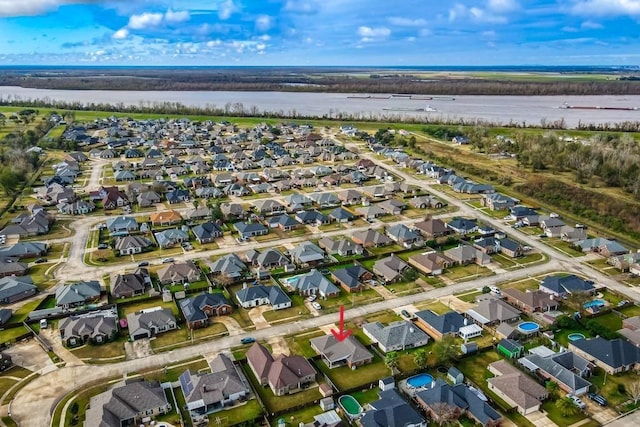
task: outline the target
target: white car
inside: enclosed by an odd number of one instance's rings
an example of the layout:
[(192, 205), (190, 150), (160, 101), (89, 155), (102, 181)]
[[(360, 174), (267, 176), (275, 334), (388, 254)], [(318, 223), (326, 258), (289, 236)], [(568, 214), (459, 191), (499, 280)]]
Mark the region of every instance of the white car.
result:
[(308, 297), (308, 301), (312, 302), (316, 300), (317, 296), (315, 295), (311, 295)]
[(314, 309), (318, 310), (322, 309), (321, 305), (317, 302), (312, 302), (312, 304), (311, 304)]
[(573, 400), (576, 405), (579, 409), (584, 409), (586, 408), (586, 404), (578, 397), (574, 395), (568, 395), (569, 398)]

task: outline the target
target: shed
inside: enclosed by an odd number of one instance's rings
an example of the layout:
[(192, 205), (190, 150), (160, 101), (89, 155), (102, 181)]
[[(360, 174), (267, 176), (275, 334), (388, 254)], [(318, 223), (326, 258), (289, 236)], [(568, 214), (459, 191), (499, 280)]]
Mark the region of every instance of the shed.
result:
[(447, 373), (447, 379), (452, 382), (453, 385), (462, 384), (464, 381), (464, 376), (462, 372), (460, 371), (455, 367), (450, 367)]
[(503, 339), (498, 342), (497, 347), (498, 352), (510, 358), (514, 358), (523, 356), (524, 351), (524, 347), (518, 342), (514, 340), (508, 339)]
[(319, 391), (323, 397), (327, 397), (333, 395), (333, 389), (328, 384), (324, 383), (321, 383), (319, 387)]
[(322, 399), (321, 399), (319, 404), (322, 410), (325, 411), (331, 410), (335, 408), (335, 403), (332, 397), (326, 397)]
[(379, 380), (379, 387), (380, 391), (385, 391), (396, 388), (395, 387), (395, 381), (393, 377), (389, 376), (390, 377), (386, 377)]
[(463, 343), (461, 346), (461, 352), (464, 354), (473, 354), (478, 352), (478, 344), (475, 342), (469, 342), (467, 343)]

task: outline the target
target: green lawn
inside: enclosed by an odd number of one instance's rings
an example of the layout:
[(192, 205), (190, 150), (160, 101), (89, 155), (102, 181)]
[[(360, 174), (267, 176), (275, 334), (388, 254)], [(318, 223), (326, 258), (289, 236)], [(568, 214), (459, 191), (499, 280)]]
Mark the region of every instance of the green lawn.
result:
[(21, 378), (25, 378), (31, 374), (32, 374), (32, 371), (17, 365), (15, 365), (0, 374), (0, 378), (3, 376), (11, 376)]
[(544, 240), (547, 244), (572, 257), (580, 257), (585, 256), (584, 252), (574, 249), (570, 243), (563, 241), (558, 238), (552, 238), (550, 239), (548, 238)]
[(158, 334), (155, 338), (151, 340), (151, 348), (155, 351), (168, 351), (177, 348), (191, 345), (192, 341), (195, 342), (206, 339), (211, 339), (216, 338), (227, 332), (225, 325), (221, 323), (213, 323), (205, 328), (197, 329), (193, 331), (193, 338), (192, 335), (192, 331), (185, 327), (171, 331)]
[(600, 324), (614, 331), (622, 328), (622, 318), (616, 314), (612, 312), (598, 317), (594, 319)]
[[(222, 411), (216, 412), (210, 415), (209, 416), (209, 425), (214, 426), (232, 426), (237, 425), (246, 421), (250, 421), (257, 420), (262, 415), (263, 411), (259, 403), (256, 399), (252, 399), (241, 405)], [(217, 423), (219, 419), (220, 424)]]
[(447, 312), (451, 311), (451, 308), (439, 301), (430, 300), (425, 302), (414, 304), (415, 307), (421, 310), (430, 310), (439, 315), (443, 314)]
[(330, 369), (324, 362), (320, 361), (316, 364), (322, 372), (326, 374), (337, 387), (342, 390), (349, 389), (368, 384), (390, 375), (391, 371), (377, 355), (374, 355), (373, 362), (356, 368), (355, 371), (346, 366)]
[(281, 321), (285, 319), (296, 318), (301, 318), (308, 317), (310, 313), (303, 301), (303, 297), (299, 295), (291, 295), (292, 302), (292, 306), (289, 308), (278, 310), (273, 310), (267, 311), (263, 313), (263, 317), (269, 322), (276, 322)]
[(177, 305), (172, 302), (164, 302), (160, 299), (154, 299), (149, 301), (142, 301), (135, 304), (131, 304), (120, 308), (121, 313), (121, 317), (126, 317), (127, 314), (134, 313), (141, 310), (154, 307), (158, 307), (168, 308), (173, 311), (174, 315), (179, 315)]
[[(82, 359), (100, 359), (124, 357), (125, 356), (124, 343), (127, 338), (121, 337), (115, 341), (99, 345), (86, 344), (81, 347), (71, 350), (73, 354)], [(115, 359), (114, 362), (121, 361), (121, 359)]]
[(278, 427), (278, 420), (282, 418), (282, 419), (286, 420), (288, 426), (298, 426), (300, 422), (306, 424), (314, 422), (314, 416), (321, 414), (323, 412), (320, 405), (311, 405), (301, 409), (289, 412), (280, 416), (274, 418), (270, 420), (270, 425), (273, 427)]
[(14, 341), (18, 337), (28, 332), (27, 328), (23, 326), (18, 327), (6, 329), (0, 331), (0, 343), (9, 343)]
[(519, 281), (515, 282), (511, 282), (503, 287), (506, 289), (509, 288), (514, 288), (524, 292), (528, 290), (538, 290), (540, 281), (533, 279), (526, 279)]
[(457, 295), (458, 299), (459, 299), (465, 302), (475, 302), (476, 297), (483, 294), (482, 291), (475, 291), (471, 292), (467, 292)]
[(361, 292), (347, 293), (342, 289), (339, 296), (318, 301), (322, 307), (322, 312), (325, 313), (335, 312), (339, 310), (341, 305), (347, 308), (355, 306), (368, 304), (382, 300), (382, 298), (374, 289), (367, 289)]
[(474, 264), (464, 266), (457, 266), (449, 268), (444, 271), (443, 276), (451, 280), (456, 282), (466, 280), (476, 279), (477, 278), (490, 276), (494, 274), (492, 271), (484, 267)]
[(312, 387), (302, 391), (293, 394), (282, 396), (275, 396), (269, 386), (263, 386), (259, 384), (250, 368), (245, 363), (242, 367), (246, 377), (248, 378), (251, 383), (269, 412), (275, 412), (285, 410), (292, 407), (316, 401), (322, 398), (322, 396), (317, 387)]
[(579, 411), (577, 414), (565, 417), (556, 406), (556, 400), (548, 400), (542, 404), (541, 409), (546, 412), (547, 417), (549, 418), (554, 422), (560, 427), (567, 427), (582, 420), (586, 418), (585, 414)]
[(621, 384), (628, 388), (630, 384), (639, 380), (637, 375), (633, 372), (629, 372), (613, 375), (606, 375), (602, 369), (596, 368), (593, 375), (588, 379), (593, 385), (599, 393), (603, 395), (608, 400), (609, 406), (616, 408), (615, 407), (632, 398), (626, 394), (623, 394), (618, 391), (618, 386)]
[(291, 354), (300, 355), (307, 358), (311, 358), (316, 356), (316, 352), (311, 348), (310, 341), (313, 338), (326, 335), (323, 331), (317, 330), (313, 330), (303, 334), (299, 334), (292, 336), (287, 336), (285, 339)]
[(420, 292), (422, 288), (414, 281), (410, 281), (408, 282), (401, 282), (385, 285), (389, 290), (397, 295), (406, 295)]

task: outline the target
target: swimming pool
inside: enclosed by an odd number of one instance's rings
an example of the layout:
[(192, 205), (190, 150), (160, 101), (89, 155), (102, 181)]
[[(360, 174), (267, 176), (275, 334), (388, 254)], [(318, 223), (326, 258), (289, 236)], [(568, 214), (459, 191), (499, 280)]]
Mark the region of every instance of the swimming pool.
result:
[(600, 308), (605, 306), (606, 304), (606, 302), (604, 300), (600, 299), (595, 299), (593, 300), (588, 302), (584, 304), (583, 303), (583, 307), (587, 309), (592, 308)]
[(344, 395), (339, 397), (338, 402), (341, 407), (348, 416), (353, 419), (358, 417), (363, 411), (363, 409), (356, 399), (350, 395)]
[(429, 374), (423, 374), (419, 374), (414, 376), (407, 379), (407, 383), (410, 387), (415, 388), (419, 388), (429, 386), (433, 381), (433, 376)]
[(571, 341), (575, 341), (587, 338), (581, 333), (572, 333), (567, 336), (567, 338)]
[(537, 332), (540, 328), (540, 327), (537, 323), (533, 322), (521, 322), (517, 327), (520, 332), (524, 334), (531, 334)]
[(284, 284), (293, 288), (299, 279), (302, 275), (301, 274), (281, 279), (279, 280)]

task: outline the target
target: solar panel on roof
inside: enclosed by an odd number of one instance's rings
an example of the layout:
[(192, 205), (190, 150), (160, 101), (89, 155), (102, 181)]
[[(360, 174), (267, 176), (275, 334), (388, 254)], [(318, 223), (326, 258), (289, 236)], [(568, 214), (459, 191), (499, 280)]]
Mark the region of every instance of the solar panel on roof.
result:
[(185, 396), (189, 396), (191, 393), (194, 387), (191, 381), (191, 377), (189, 371), (185, 371), (184, 373), (180, 375), (179, 379), (183, 392)]

